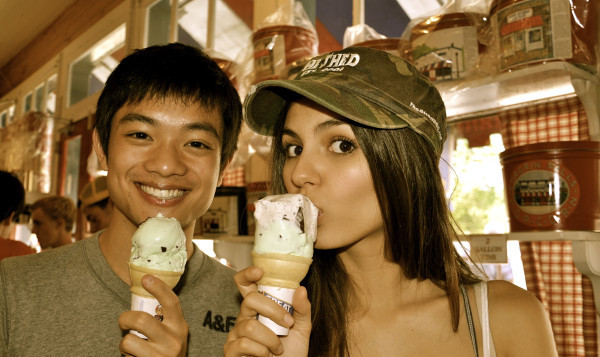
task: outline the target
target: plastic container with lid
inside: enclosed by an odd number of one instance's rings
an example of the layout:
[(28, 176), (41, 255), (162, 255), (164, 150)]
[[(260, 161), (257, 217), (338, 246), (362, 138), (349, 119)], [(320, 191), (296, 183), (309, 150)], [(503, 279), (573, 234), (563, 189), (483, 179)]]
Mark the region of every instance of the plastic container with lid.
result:
[(503, 172), (511, 232), (530, 231), (580, 230), (593, 231), (600, 231), (600, 142), (590, 141), (561, 141), (531, 144), (508, 149), (500, 154)]
[(594, 0), (493, 0), (490, 9), (490, 17), (499, 64), (500, 72), (521, 67), (530, 64), (536, 64), (547, 61), (556, 60), (565, 60), (584, 67), (592, 72), (596, 72), (598, 32), (598, 13), (600, 9), (599, 2)]
[(388, 52), (395, 55), (403, 58), (411, 62), (411, 57), (410, 42), (404, 39), (396, 38), (386, 38), (384, 39), (376, 39), (360, 42), (352, 45), (355, 46), (359, 46), (372, 48)]
[(462, 79), (468, 77), (475, 68), (480, 48), (480, 44), (478, 40), (478, 32), (485, 22), (485, 14), (454, 12), (430, 17), (414, 26), (410, 31), (411, 55), (414, 65), (425, 75), (434, 81)]
[(309, 29), (300, 26), (282, 25), (277, 25), (259, 29), (252, 34), (252, 41), (254, 49), (254, 78), (253, 83), (257, 83), (264, 80), (281, 78), (283, 73), (285, 77), (286, 67), (291, 64), (316, 55), (318, 50), (318, 39), (316, 33)]

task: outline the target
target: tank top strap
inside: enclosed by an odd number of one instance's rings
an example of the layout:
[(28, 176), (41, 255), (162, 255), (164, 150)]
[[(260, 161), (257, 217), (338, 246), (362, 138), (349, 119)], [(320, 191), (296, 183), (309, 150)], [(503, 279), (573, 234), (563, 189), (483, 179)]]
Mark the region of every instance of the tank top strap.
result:
[(473, 322), (471, 307), (469, 302), (469, 298), (465, 288), (463, 284), (460, 285), (460, 290), (462, 294), (463, 298), (464, 308), (466, 315), (467, 322), (472, 343), (474, 351), (474, 356), (479, 357), (477, 345), (477, 341), (475, 329)]

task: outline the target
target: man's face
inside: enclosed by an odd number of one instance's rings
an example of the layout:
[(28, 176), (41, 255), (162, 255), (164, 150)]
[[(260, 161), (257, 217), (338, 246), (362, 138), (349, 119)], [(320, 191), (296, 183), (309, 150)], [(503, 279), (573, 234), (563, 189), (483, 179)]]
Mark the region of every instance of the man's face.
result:
[(119, 109), (113, 118), (107, 158), (100, 154), (101, 164), (108, 169), (108, 187), (110, 196), (114, 204), (113, 219), (121, 215), (127, 218), (133, 225), (138, 226), (149, 217), (160, 215), (178, 218), (184, 230), (193, 225), (195, 220), (206, 212), (212, 201), (216, 188), (221, 178), (220, 168), (222, 133), (222, 116), (218, 111), (208, 110), (196, 103), (186, 106), (179, 101), (168, 98), (160, 101), (146, 100), (138, 104), (126, 105)]
[(58, 220), (54, 220), (49, 216), (39, 207), (32, 211), (31, 215), (32, 225), (32, 233), (36, 235), (41, 248), (44, 249), (57, 246), (61, 239), (64, 229), (64, 224)]
[(87, 206), (82, 209), (83, 213), (87, 220), (89, 224), (89, 232), (94, 233), (102, 229), (107, 228), (110, 222), (111, 215), (112, 211), (112, 204), (109, 203), (106, 207), (103, 208), (97, 205), (93, 205)]

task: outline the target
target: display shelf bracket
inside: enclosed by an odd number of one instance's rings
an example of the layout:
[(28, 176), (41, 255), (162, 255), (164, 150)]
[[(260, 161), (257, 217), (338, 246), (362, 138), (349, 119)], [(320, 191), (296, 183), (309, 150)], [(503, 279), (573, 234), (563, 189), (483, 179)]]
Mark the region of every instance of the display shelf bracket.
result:
[(595, 305), (597, 313), (600, 311), (600, 239), (589, 241), (572, 241), (573, 259), (576, 267), (580, 273), (586, 276), (590, 279), (592, 285)]

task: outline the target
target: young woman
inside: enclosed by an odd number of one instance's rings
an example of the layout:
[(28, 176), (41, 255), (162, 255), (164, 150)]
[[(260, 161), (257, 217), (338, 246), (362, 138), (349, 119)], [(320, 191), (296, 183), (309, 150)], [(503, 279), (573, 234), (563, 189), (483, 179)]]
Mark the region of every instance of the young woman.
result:
[[(458, 237), (452, 226), (438, 167), (445, 136), (445, 106), (436, 88), (410, 64), (388, 53), (366, 48), (352, 47), (317, 57), (310, 61), (294, 80), (265, 81), (251, 91), (244, 104), (247, 123), (257, 132), (273, 136), (273, 193), (304, 193), (319, 209), (318, 231), (313, 263), (307, 276), (293, 298), (293, 316), (257, 291), (256, 283), (262, 276), (261, 268), (251, 267), (238, 273), (235, 280), (244, 298), (235, 328), (229, 333), (225, 356), (468, 356), (555, 356), (556, 352), (549, 321), (540, 302), (531, 294), (507, 282), (486, 282), (477, 277), (455, 250), (453, 241)], [(291, 329), (288, 336), (278, 337), (255, 319), (257, 313)]]

